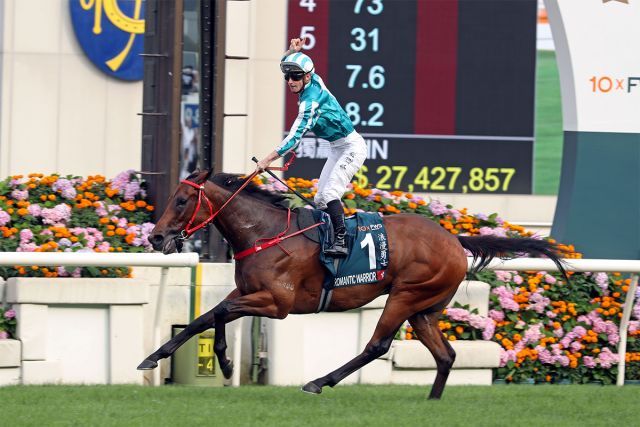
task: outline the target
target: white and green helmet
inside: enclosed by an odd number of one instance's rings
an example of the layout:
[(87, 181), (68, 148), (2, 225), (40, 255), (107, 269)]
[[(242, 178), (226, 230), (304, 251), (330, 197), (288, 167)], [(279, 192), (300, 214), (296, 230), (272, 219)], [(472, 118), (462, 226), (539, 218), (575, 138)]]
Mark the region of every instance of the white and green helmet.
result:
[(298, 52), (287, 55), (281, 60), (280, 67), (283, 73), (296, 72), (312, 73), (314, 69), (314, 65), (310, 57), (305, 54), (300, 52)]

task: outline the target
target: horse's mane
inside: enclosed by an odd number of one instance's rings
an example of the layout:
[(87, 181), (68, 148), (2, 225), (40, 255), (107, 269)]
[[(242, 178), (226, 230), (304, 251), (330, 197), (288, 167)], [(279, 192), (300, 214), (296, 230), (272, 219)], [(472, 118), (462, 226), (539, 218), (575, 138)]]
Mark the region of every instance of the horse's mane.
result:
[[(261, 188), (253, 182), (250, 182), (241, 192), (261, 201), (266, 202), (277, 208), (284, 209), (288, 208), (289, 204), (288, 198), (283, 193), (277, 193)], [(229, 191), (233, 192), (240, 188), (245, 181), (245, 177), (239, 174), (219, 173), (208, 179), (215, 184)]]

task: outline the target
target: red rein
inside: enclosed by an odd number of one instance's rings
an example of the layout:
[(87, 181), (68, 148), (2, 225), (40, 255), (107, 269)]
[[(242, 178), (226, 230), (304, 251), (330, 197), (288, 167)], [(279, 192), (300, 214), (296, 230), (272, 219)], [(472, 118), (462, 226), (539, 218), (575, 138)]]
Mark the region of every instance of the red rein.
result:
[[(198, 199), (196, 207), (191, 218), (181, 233), (181, 238), (186, 239), (194, 233), (207, 225), (214, 220), (216, 216), (220, 213), (235, 196), (246, 187), (257, 174), (259, 172), (255, 171), (247, 177), (241, 187), (236, 190), (222, 206), (215, 212), (213, 212), (213, 205), (204, 192), (204, 188), (205, 184), (200, 185), (188, 180), (181, 180), (181, 182), (197, 189), (198, 191)], [(209, 211), (209, 217), (199, 224), (193, 227), (192, 226), (201, 207), (203, 198), (205, 201)]]
[[(188, 180), (184, 180), (180, 181), (198, 190), (198, 199), (196, 207), (191, 218), (183, 230), (180, 235), (182, 239), (187, 239), (195, 232), (212, 222), (215, 218), (239, 192), (245, 188), (258, 173), (256, 170), (247, 178), (241, 187), (232, 194), (229, 198), (217, 211), (213, 212), (213, 205), (206, 195), (204, 189), (205, 184), (200, 185)], [(314, 224), (289, 235), (283, 235), (288, 231), (290, 224), (291, 211), (289, 209), (287, 219), (287, 226), (284, 231), (272, 238), (260, 239), (254, 243), (254, 246), (238, 253), (234, 255), (234, 259), (238, 260), (257, 252), (268, 248), (277, 244), (288, 256), (290, 254), (278, 244), (282, 241), (295, 236), (323, 224), (322, 222)], [(196, 226), (192, 226), (201, 207), (203, 198), (206, 203), (209, 213), (209, 217)], [(285, 164), (284, 168), (287, 168), (293, 159)], [(263, 240), (268, 240), (261, 245), (256, 244)]]

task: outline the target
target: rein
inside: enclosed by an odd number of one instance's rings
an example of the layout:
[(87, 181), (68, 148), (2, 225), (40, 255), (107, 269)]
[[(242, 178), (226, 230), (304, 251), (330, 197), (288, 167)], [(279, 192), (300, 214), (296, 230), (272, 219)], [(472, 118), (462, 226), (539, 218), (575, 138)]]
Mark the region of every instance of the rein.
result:
[[(181, 180), (181, 182), (197, 189), (198, 191), (198, 199), (196, 207), (190, 220), (180, 234), (180, 239), (185, 240), (189, 238), (195, 232), (212, 222), (219, 213), (231, 202), (234, 197), (248, 185), (257, 174), (259, 172), (255, 171), (246, 178), (244, 182), (215, 213), (213, 210), (213, 205), (207, 196), (204, 191), (205, 185), (204, 183), (200, 185), (188, 180)], [(199, 224), (192, 227), (192, 225), (202, 205), (203, 198), (206, 203), (209, 211), (209, 217)]]
[[(211, 223), (216, 217), (253, 179), (259, 172), (255, 171), (246, 178), (244, 183), (233, 193), (218, 210), (214, 212), (212, 203), (204, 192), (206, 182), (200, 185), (194, 182), (184, 179), (179, 182), (186, 184), (198, 190), (198, 198), (196, 207), (189, 221), (177, 239), (184, 240), (188, 239), (192, 234)], [(278, 244), (287, 239), (303, 233), (309, 230), (324, 224), (324, 222), (320, 222), (312, 225), (288, 235), (284, 234), (289, 230), (291, 222), (291, 211), (289, 208), (287, 218), (287, 225), (285, 229), (272, 238), (262, 238), (255, 241), (254, 246), (249, 248), (234, 255), (234, 259), (238, 260), (277, 244), (287, 255), (291, 254)], [(203, 198), (209, 212), (209, 217), (199, 224), (192, 226), (203, 203)], [(281, 167), (270, 167), (269, 170), (274, 170), (287, 171), (289, 167), (295, 158), (295, 154)], [(267, 241), (259, 246), (258, 242), (266, 240)]]
[[(290, 227), (290, 221), (291, 211), (289, 208), (287, 219), (287, 226), (284, 231), (271, 238), (262, 238), (257, 240), (254, 244), (255, 245), (234, 255), (234, 260), (239, 260), (253, 254), (273, 246), (278, 245), (285, 254), (289, 255), (291, 254), (278, 244), (287, 239), (303, 233), (309, 230), (324, 224), (324, 222), (319, 222), (311, 225), (305, 228), (288, 235), (284, 235)], [(260, 245), (257, 243), (266, 239), (266, 242)]]

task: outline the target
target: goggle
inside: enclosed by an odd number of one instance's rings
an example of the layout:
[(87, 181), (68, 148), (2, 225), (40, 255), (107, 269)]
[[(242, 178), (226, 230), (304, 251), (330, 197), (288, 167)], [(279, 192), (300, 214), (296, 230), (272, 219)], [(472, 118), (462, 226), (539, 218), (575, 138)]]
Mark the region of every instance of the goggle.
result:
[(287, 81), (290, 79), (292, 79), (294, 81), (298, 81), (302, 80), (305, 74), (306, 73), (296, 72), (288, 72), (284, 74), (284, 78), (286, 82)]

